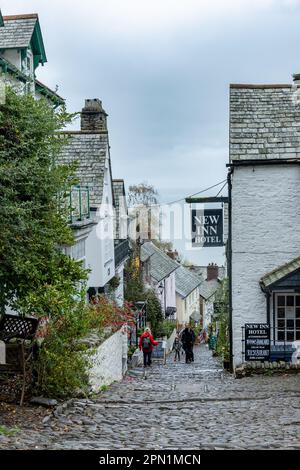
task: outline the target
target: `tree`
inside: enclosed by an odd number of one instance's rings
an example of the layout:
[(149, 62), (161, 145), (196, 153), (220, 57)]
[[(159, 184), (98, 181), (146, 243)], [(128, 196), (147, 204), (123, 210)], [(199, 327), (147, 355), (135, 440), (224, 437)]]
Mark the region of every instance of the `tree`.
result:
[(134, 229), (130, 231), (133, 239), (149, 240), (158, 239), (160, 231), (160, 207), (158, 204), (158, 193), (153, 186), (145, 182), (135, 185), (129, 186), (128, 202), (130, 215)]
[(146, 182), (143, 182), (136, 185), (131, 185), (129, 188), (128, 198), (128, 202), (129, 206), (143, 205), (144, 206), (156, 205), (158, 202), (158, 194), (157, 190), (155, 190), (154, 186), (150, 185)]
[(22, 314), (33, 313), (40, 315), (62, 315), (61, 306), (65, 303), (66, 297), (71, 300), (78, 295), (79, 282), (86, 278), (86, 273), (80, 263), (63, 254), (58, 247), (63, 244), (70, 244), (74, 242), (71, 230), (67, 224), (66, 211), (62, 202), (76, 180), (74, 176), (75, 167), (57, 165), (57, 158), (65, 142), (65, 138), (58, 138), (57, 133), (73, 118), (62, 108), (56, 111), (43, 99), (37, 101), (30, 95), (17, 95), (12, 89), (6, 88), (6, 103), (0, 105), (0, 308), (2, 313), (8, 305)]

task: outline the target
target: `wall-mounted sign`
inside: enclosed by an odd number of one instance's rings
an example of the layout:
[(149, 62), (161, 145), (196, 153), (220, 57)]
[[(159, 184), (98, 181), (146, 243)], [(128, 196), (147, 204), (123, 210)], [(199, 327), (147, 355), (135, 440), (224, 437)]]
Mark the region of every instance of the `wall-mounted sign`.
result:
[(223, 234), (223, 209), (206, 209), (204, 210), (192, 210), (192, 247), (218, 247), (224, 245)]
[(269, 361), (270, 355), (270, 324), (261, 324), (245, 324), (245, 361)]

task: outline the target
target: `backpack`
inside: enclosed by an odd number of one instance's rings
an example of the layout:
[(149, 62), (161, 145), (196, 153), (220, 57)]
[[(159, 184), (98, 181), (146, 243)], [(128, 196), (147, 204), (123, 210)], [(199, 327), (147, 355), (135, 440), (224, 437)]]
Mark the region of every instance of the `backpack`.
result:
[(150, 349), (151, 344), (150, 337), (148, 336), (144, 336), (142, 340), (142, 348), (145, 349)]

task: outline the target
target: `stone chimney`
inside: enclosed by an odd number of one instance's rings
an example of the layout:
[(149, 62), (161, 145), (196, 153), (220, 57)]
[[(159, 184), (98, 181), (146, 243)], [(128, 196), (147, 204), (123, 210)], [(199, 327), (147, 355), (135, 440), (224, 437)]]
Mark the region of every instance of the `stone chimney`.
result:
[(176, 261), (178, 260), (179, 255), (177, 251), (178, 250), (172, 251), (173, 250), (168, 250), (167, 253), (168, 256), (172, 259)]
[(293, 80), (294, 84), (299, 86), (300, 84), (300, 73), (296, 74), (293, 74)]
[(82, 110), (81, 115), (81, 131), (95, 131), (93, 132), (107, 131), (107, 113), (103, 110), (102, 106), (102, 102), (98, 99), (85, 99), (85, 106)]
[(214, 280), (218, 279), (219, 273), (219, 268), (217, 264), (212, 263), (207, 266), (207, 281)]

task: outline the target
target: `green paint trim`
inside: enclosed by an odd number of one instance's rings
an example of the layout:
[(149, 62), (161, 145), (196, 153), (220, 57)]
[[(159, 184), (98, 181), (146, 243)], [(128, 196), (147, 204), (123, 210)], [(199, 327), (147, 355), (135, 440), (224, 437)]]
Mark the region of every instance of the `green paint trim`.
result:
[(21, 81), (25, 83), (29, 82), (28, 81), (28, 77), (20, 71), (14, 66), (4, 59), (2, 58), (0, 58), (0, 65), (4, 73), (9, 73), (12, 75), (13, 75)]
[(1, 10), (0, 11), (0, 27), (4, 27), (4, 22)]
[(49, 99), (54, 103), (56, 107), (59, 106), (64, 105), (65, 101), (54, 92), (39, 82), (35, 82), (36, 91), (40, 92), (42, 95)]
[(41, 62), (42, 65), (47, 62), (47, 59), (44, 44), (41, 30), (40, 25), (38, 20), (37, 20), (31, 40), (30, 45), (32, 49), (34, 57), (34, 68), (36, 69)]

